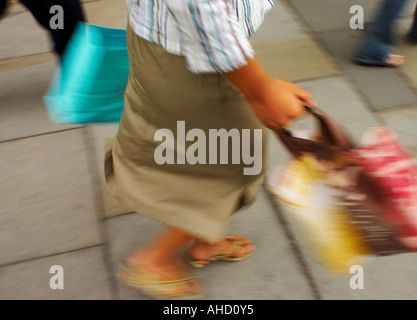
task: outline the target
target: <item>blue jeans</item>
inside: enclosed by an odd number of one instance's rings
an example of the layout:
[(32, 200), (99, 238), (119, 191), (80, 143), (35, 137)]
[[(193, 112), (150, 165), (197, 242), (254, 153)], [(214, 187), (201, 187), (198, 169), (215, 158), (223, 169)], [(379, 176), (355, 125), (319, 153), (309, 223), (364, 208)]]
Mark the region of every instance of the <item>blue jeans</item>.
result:
[[(355, 61), (367, 64), (384, 64), (396, 43), (397, 39), (395, 32), (395, 21), (398, 19), (408, 0), (384, 0), (376, 14), (375, 18), (370, 30), (369, 30), (360, 44), (354, 56)], [(414, 17), (414, 23), (408, 35), (409, 38), (417, 41), (417, 24), (416, 17)]]

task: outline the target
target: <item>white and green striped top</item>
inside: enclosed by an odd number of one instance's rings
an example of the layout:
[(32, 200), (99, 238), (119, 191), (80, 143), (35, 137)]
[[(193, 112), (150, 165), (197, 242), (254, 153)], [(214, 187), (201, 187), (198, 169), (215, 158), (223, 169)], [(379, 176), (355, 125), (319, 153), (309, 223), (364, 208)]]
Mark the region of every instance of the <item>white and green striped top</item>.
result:
[(265, 14), (275, 4), (276, 0), (127, 0), (130, 25), (137, 35), (149, 41), (163, 46), (169, 53), (185, 56), (188, 68), (194, 73), (209, 72), (226, 72), (234, 70), (246, 64), (247, 60), (255, 55), (253, 49), (248, 39), (262, 24)]

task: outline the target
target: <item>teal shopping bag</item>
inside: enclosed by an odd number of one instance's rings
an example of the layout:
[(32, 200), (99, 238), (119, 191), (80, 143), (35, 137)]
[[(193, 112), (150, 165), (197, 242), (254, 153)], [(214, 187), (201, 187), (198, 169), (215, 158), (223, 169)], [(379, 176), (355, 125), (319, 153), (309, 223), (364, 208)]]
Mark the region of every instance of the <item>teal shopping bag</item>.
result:
[(129, 65), (126, 41), (126, 30), (107, 28), (86, 23), (79, 23), (66, 50), (60, 65), (44, 98), (47, 111), (52, 122), (61, 123), (90, 123), (119, 122), (123, 110), (125, 89), (128, 79)]

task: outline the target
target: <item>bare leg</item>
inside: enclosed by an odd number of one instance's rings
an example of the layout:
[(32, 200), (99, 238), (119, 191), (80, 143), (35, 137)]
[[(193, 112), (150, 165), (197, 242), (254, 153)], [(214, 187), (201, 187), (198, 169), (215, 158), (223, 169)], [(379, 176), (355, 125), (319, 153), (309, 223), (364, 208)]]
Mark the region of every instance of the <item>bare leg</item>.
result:
[[(170, 227), (166, 227), (161, 234), (145, 246), (127, 256), (127, 261), (131, 267), (135, 268), (144, 272), (149, 272), (157, 274), (165, 281), (176, 280), (187, 278), (189, 278), (191, 273), (189, 266), (184, 263), (179, 255), (180, 250), (191, 241), (193, 240), (193, 237), (178, 229)], [(202, 290), (197, 282), (191, 282), (178, 287), (178, 291), (189, 293), (194, 293)]]
[[(210, 243), (194, 238), (190, 235), (179, 229), (166, 227), (161, 234), (145, 246), (130, 254), (126, 259), (131, 268), (133, 268), (142, 273), (152, 273), (158, 275), (162, 281), (175, 281), (192, 277), (191, 269), (189, 265), (180, 257), (180, 253), (184, 247), (192, 241), (195, 241), (188, 254), (194, 259), (203, 260), (218, 255), (229, 255), (236, 257), (250, 253), (254, 250), (255, 246), (242, 237), (233, 236), (234, 239), (246, 245), (235, 247), (231, 241), (222, 239), (214, 243)], [(201, 284), (195, 281), (190, 282), (178, 285), (175, 290), (177, 293), (188, 294), (201, 292)]]

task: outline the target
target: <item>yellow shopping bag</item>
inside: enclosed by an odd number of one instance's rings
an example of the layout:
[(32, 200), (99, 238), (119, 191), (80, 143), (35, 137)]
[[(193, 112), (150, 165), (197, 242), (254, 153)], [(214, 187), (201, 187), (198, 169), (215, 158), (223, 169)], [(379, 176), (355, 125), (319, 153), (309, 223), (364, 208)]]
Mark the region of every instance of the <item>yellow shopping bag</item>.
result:
[(332, 188), (328, 184), (328, 176), (324, 175), (318, 160), (311, 156), (302, 156), (290, 161), (285, 165), (278, 165), (270, 177), (267, 185), (269, 190), (275, 195), (288, 215), (292, 218), (299, 230), (306, 240), (320, 262), (330, 273), (339, 274), (348, 274), (352, 265), (363, 265), (373, 253), (363, 240), (360, 233), (352, 222), (349, 214), (340, 207), (334, 197)]

